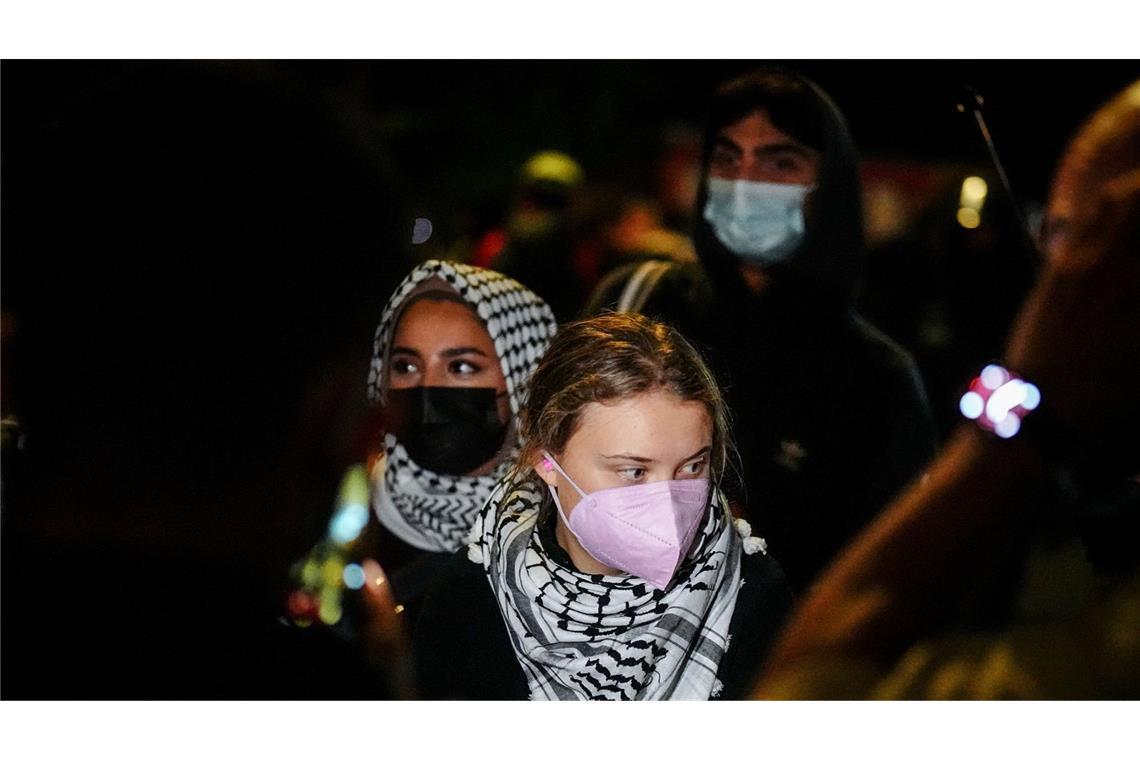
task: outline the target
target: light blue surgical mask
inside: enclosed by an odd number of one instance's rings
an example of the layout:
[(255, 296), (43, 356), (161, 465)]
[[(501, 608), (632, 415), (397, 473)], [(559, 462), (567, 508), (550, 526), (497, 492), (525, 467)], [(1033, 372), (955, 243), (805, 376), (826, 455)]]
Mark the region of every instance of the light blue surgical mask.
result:
[(803, 207), (805, 197), (813, 188), (807, 185), (710, 178), (708, 182), (708, 197), (703, 213), (704, 219), (710, 223), (717, 237), (732, 253), (741, 258), (762, 265), (774, 264), (787, 258), (802, 242), (805, 231)]

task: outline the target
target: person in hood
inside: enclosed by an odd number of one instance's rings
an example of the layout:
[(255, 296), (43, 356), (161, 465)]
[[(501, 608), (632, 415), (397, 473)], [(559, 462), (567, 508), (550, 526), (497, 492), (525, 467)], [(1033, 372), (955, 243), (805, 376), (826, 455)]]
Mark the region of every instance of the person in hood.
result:
[(723, 84), (710, 103), (693, 236), (700, 266), (643, 264), (607, 278), (605, 289), (591, 297), (588, 310), (632, 309), (673, 323), (706, 350), (724, 385), (735, 419), (745, 485), (737, 500), (769, 540), (795, 589), (803, 590), (836, 553), (935, 453), (935, 429), (923, 387), (911, 356), (854, 312), (852, 302), (864, 255), (861, 201), (855, 150), (845, 120), (831, 99), (812, 81), (784, 69), (764, 69)]
[[(463, 545), (478, 512), (517, 455), (518, 437), (516, 417), (526, 398), (527, 383), (558, 327), (547, 303), (517, 281), (493, 271), (459, 263), (430, 260), (415, 267), (389, 298), (375, 335), (368, 384), (369, 401), (380, 410), (383, 450), (347, 472), (327, 537), (298, 570), (319, 619), (335, 625), (340, 618), (337, 591), (386, 584), (384, 589), (407, 619), (415, 619), (420, 602), (444, 560)], [(369, 526), (368, 502), (378, 523)], [(295, 603), (304, 606), (304, 592)]]
[(582, 700), (635, 700), (741, 698), (754, 677), (768, 645), (790, 609), (791, 594), (781, 570), (746, 521), (733, 519), (722, 491), (732, 447), (722, 393), (699, 353), (672, 328), (639, 315), (611, 314), (567, 325), (560, 331), (532, 378), (531, 394), (521, 417), (523, 446), (515, 467), (495, 490), (476, 522), (468, 551), (454, 555), (424, 604), (413, 638), (420, 695), (428, 698)]

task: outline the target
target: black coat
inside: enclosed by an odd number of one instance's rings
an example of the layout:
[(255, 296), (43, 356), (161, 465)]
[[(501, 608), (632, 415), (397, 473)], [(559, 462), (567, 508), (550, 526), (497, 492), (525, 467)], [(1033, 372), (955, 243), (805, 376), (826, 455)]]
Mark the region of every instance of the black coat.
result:
[(814, 320), (785, 305), (756, 318), (769, 322), (769, 329), (756, 326), (745, 353), (721, 356), (727, 379), (727, 396), (737, 420), (736, 437), (744, 468), (745, 502), (756, 531), (766, 538), (797, 592), (802, 591), (835, 556), (919, 472), (935, 453), (935, 429), (923, 387), (912, 357), (870, 325), (847, 310)]

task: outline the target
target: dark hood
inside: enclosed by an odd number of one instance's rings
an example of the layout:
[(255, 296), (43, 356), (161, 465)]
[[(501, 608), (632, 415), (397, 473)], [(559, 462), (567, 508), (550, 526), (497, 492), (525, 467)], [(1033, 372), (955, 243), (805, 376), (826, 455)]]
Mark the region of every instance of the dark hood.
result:
[[(766, 302), (770, 307), (780, 302), (817, 312), (848, 311), (864, 260), (862, 209), (855, 148), (845, 120), (833, 101), (813, 82), (785, 69), (762, 69), (722, 85), (712, 97), (702, 151), (702, 177), (695, 210), (694, 243), (700, 260), (719, 294), (734, 303)], [(785, 261), (767, 268), (774, 284), (758, 298), (750, 293), (739, 274), (740, 259), (721, 244), (702, 214), (707, 198), (707, 167), (718, 130), (762, 108), (777, 128), (821, 153), (820, 173), (806, 213), (806, 236), (800, 248)]]

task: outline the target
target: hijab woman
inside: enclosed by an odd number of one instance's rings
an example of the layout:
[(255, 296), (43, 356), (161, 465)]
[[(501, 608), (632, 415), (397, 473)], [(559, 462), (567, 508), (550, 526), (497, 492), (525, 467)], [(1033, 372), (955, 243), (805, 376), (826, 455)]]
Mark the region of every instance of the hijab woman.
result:
[[(323, 623), (339, 624), (342, 589), (383, 584), (405, 619), (415, 619), (420, 601), (447, 557), (461, 547), (482, 505), (513, 464), (518, 451), (517, 415), (525, 399), (527, 382), (555, 332), (556, 324), (550, 308), (528, 288), (497, 272), (458, 263), (430, 260), (414, 268), (389, 298), (375, 336), (368, 382), (369, 400), (378, 407), (383, 428), (382, 450), (347, 473), (327, 537), (309, 556), (300, 571), (305, 588), (293, 595), (301, 602), (310, 599)], [(374, 552), (364, 547), (372, 537), (366, 529), (370, 504), (377, 521)], [(360, 556), (374, 554), (377, 560), (352, 561)]]
[(433, 565), (462, 546), (478, 512), (499, 480), (514, 463), (518, 443), (515, 419), (525, 397), (526, 384), (557, 327), (549, 307), (525, 286), (496, 272), (460, 264), (432, 260), (415, 268), (388, 301), (375, 337), (369, 380), (370, 401), (380, 405), (385, 425), (385, 455), (371, 466), (372, 506), (384, 531), (380, 558), (390, 575), (397, 601), (405, 604), (427, 587), (416, 566)]

